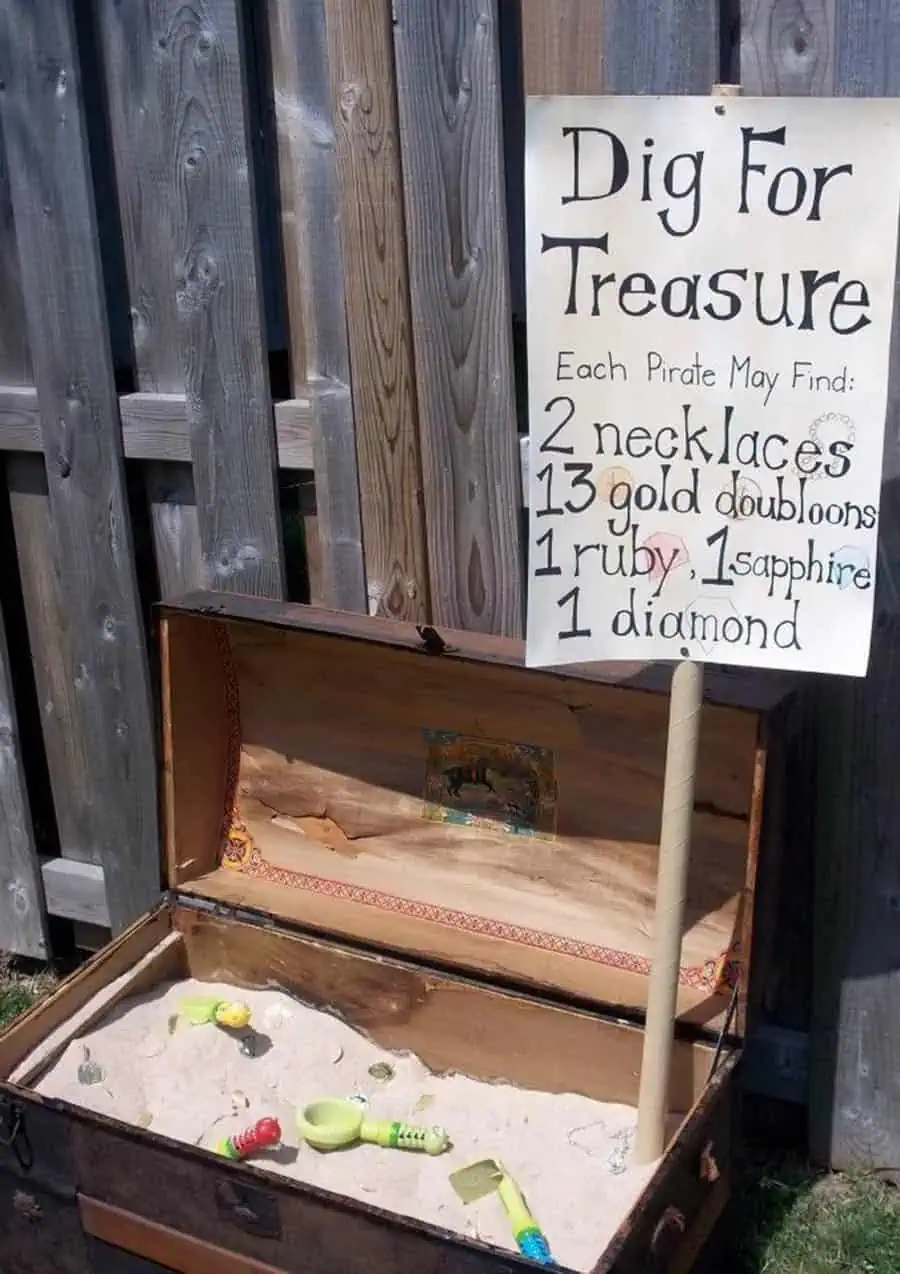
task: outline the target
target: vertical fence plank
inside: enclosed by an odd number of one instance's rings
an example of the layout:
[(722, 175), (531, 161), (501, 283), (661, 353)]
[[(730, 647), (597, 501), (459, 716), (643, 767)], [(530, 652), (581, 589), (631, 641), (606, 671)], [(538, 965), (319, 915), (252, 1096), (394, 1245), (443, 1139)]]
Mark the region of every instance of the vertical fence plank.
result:
[(835, 31), (834, 0), (744, 0), (741, 7), (740, 50), (741, 79), (745, 92), (763, 96), (833, 95), (834, 89), (834, 37)]
[(72, 624), (77, 701), (91, 749), (92, 835), (104, 869), (112, 926), (118, 930), (158, 898), (159, 876), (155, 760), (147, 665), (126, 505), (119, 419), (111, 365), (97, 233), (70, 0), (36, 7), (27, 0), (8, 0), (0, 9), (0, 102), (32, 360), (40, 406), (49, 495), (68, 614)]
[(341, 610), (366, 610), (366, 579), (344, 295), (344, 272), (341, 258), (335, 140), (331, 106), (324, 0), (267, 0), (278, 145), (282, 225), (286, 275), (291, 369), (294, 395), (309, 393), (313, 407), (314, 449), (316, 461), (316, 512), (314, 540), (307, 550), (312, 600)]
[(519, 636), (523, 617), (523, 566), (520, 541), (521, 485), (519, 471), (505, 201), (496, 0), (395, 0), (395, 43), (411, 289), (433, 616), (436, 623)]
[[(240, 24), (235, 0), (153, 0), (132, 6), (101, 0), (99, 11), (132, 309), (135, 349), (140, 389), (186, 391), (204, 583), (228, 590), (275, 597), (284, 595), (284, 573), (277, 491), (277, 460), (266, 357)], [(169, 564), (194, 570), (197, 554), (186, 544)], [(162, 474), (152, 496), (154, 505), (166, 504)], [(179, 535), (189, 535), (192, 515), (181, 515)], [(157, 530), (166, 515), (157, 511)]]
[(561, 6), (557, 0), (520, 0), (524, 93), (528, 95), (571, 95), (600, 93), (603, 20), (603, 0), (572, 0)]
[[(40, 873), (19, 742), (11, 670), (2, 613), (0, 609), (0, 950), (39, 959), (48, 955)], [(23, 325), (20, 277), (3, 142), (0, 135), (0, 384), (27, 385), (31, 380), (30, 358)]]
[(32, 383), (31, 365), (23, 319), (20, 275), (4, 146), (0, 135), (0, 383), (16, 386), (26, 386)]
[[(70, 634), (65, 620), (43, 455), (9, 452), (5, 458), (5, 473), (37, 698), (54, 806), (60, 851), (64, 857), (99, 860), (91, 835), (89, 768), (83, 734), (84, 722), (77, 705)], [(0, 329), (0, 383), (32, 385), (33, 381), (15, 235), (2, 142), (0, 138), (0, 292), (4, 321)]]
[[(159, 60), (165, 51), (154, 39), (152, 7), (148, 4), (123, 6), (100, 0), (97, 11), (129, 292), (132, 338), (137, 386), (145, 392), (184, 393), (185, 380), (182, 331), (176, 301), (176, 264), (179, 248), (176, 201), (172, 187), (172, 147), (166, 131), (165, 102), (172, 103), (160, 81)], [(144, 474), (149, 504), (160, 592), (164, 598), (210, 583), (204, 575), (191, 467), (181, 462), (151, 462), (146, 462)]]
[(632, 94), (658, 93), (675, 94), (706, 93), (719, 78), (719, 0), (604, 0), (603, 20), (604, 32), (603, 75), (604, 90), (611, 93)]
[(61, 855), (71, 859), (100, 863), (99, 849), (94, 840), (96, 814), (93, 809), (92, 747), (85, 736), (85, 717), (80, 708), (72, 649), (72, 635), (65, 608), (43, 456), (13, 453), (5, 457), (10, 506), (19, 560), (24, 603)]
[(420, 494), (422, 481), (414, 375), (390, 9), (384, 0), (326, 0), (329, 55), (333, 84), (341, 192), (347, 322), (351, 346), (351, 369), (370, 613), (406, 620), (425, 620), (429, 615), (427, 550)]
[(8, 652), (2, 612), (0, 610), (0, 950), (34, 958), (46, 958), (49, 954), (45, 922), (43, 893), (23, 769)]
[[(815, 1161), (834, 1167), (875, 1169), (897, 1175), (900, 1162), (900, 1036), (896, 1009), (900, 989), (900, 794), (896, 780), (896, 758), (900, 745), (900, 718), (893, 707), (900, 697), (900, 315), (895, 305), (879, 535), (879, 556), (874, 629), (868, 676), (864, 681), (823, 680), (819, 693), (819, 764), (816, 833), (813, 981), (810, 1057), (810, 1149)], [(743, 0), (742, 77), (748, 93), (887, 96), (900, 95), (900, 2), (891, 0)]]

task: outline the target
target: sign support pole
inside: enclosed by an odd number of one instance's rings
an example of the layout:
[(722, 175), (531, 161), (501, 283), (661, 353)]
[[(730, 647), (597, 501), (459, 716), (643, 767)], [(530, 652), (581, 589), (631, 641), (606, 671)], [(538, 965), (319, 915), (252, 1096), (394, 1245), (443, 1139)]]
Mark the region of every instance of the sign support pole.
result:
[(635, 1159), (644, 1164), (661, 1156), (665, 1145), (670, 1067), (674, 1033), (693, 812), (697, 750), (703, 691), (703, 666), (686, 660), (676, 666), (671, 687), (654, 929), (654, 945), (649, 987), (638, 1105)]
[[(669, 1087), (689, 864), (696, 774), (696, 762), (703, 693), (703, 666), (687, 660), (676, 665), (671, 687), (654, 926), (654, 944), (649, 986), (634, 1153), (636, 1162), (649, 1163), (660, 1157), (665, 1148)], [(741, 93), (740, 85), (721, 85), (713, 86), (712, 96), (735, 96)]]

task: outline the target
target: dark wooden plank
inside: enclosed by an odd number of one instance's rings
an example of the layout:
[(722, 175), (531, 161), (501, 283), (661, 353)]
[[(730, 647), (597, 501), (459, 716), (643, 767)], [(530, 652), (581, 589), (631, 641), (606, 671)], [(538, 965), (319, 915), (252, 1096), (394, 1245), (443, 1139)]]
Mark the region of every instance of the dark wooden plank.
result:
[(19, 266), (3, 139), (0, 133), (0, 299), (0, 382), (12, 386), (30, 385), (32, 381), (31, 364), (25, 328), (22, 321), (23, 307)]
[(235, 0), (155, 0), (151, 4), (128, 5), (102, 0), (98, 8), (125, 243), (140, 390), (186, 393), (204, 576), (221, 587), (268, 596), (283, 595), (284, 573), (276, 482), (277, 459), (271, 415), (242, 52), (242, 35)]
[(369, 613), (420, 621), (430, 617), (427, 549), (421, 497), (422, 479), (414, 369), (395, 87), (391, 9), (383, 0), (326, 0), (329, 57), (334, 97), (341, 196), (347, 319), (365, 548)]
[[(190, 431), (184, 412), (184, 365), (182, 331), (176, 300), (176, 264), (185, 247), (178, 239), (178, 203), (172, 189), (171, 154), (162, 124), (166, 87), (159, 74), (163, 48), (152, 45), (152, 5), (127, 6), (100, 4), (96, 7), (101, 59), (109, 107), (109, 122), (122, 231), (136, 377), (140, 390), (160, 396), (155, 401), (130, 401), (134, 417), (142, 407), (153, 416), (154, 431), (141, 437), (149, 443), (147, 460), (191, 459)], [(170, 501), (162, 511), (157, 510), (157, 493), (171, 489), (167, 466), (150, 463), (143, 468), (159, 577), (167, 576), (178, 562), (193, 565), (200, 561), (199, 533), (191, 472), (187, 469), (188, 506), (178, 517)], [(178, 396), (180, 406), (177, 456), (169, 456), (162, 446), (176, 443), (157, 412), (165, 412), (164, 396)], [(200, 574), (188, 574), (176, 582), (176, 590), (200, 585)], [(126, 413), (124, 401), (120, 406), (127, 455), (129, 423), (138, 423)], [(173, 532), (186, 538), (173, 549), (170, 537)], [(168, 535), (161, 541), (157, 538), (161, 525)]]
[(2, 614), (0, 609), (0, 950), (29, 957), (44, 959), (49, 953), (44, 915), (43, 890), (33, 831), (18, 731), (9, 656)]
[(104, 295), (70, 2), (36, 7), (24, 0), (11, 0), (0, 9), (0, 77), (3, 81), (2, 118), (21, 265), (29, 341), (38, 392), (49, 494), (74, 666), (74, 704), (82, 737), (90, 740), (89, 803), (90, 839), (104, 867), (112, 922), (118, 928), (146, 909), (158, 895), (159, 881), (155, 759), (146, 651), (134, 571), (117, 408), (104, 307)]
[[(2, 613), (0, 608), (0, 950), (43, 959), (48, 954), (39, 869), (17, 727), (12, 675)], [(9, 436), (21, 440), (32, 435), (32, 420), (20, 409), (27, 392), (8, 387), (26, 385), (31, 377), (30, 359), (24, 327), (19, 267), (3, 142), (0, 134), (0, 380), (6, 383), (0, 397), (0, 425)]]
[(350, 375), (340, 237), (335, 138), (329, 74), (324, 0), (266, 0), (278, 145), (282, 232), (289, 325), (289, 350), (293, 393), (308, 381), (341, 394), (326, 417), (316, 409), (313, 418), (316, 453), (324, 470), (317, 478), (316, 515), (304, 518), (309, 547), (307, 552), (312, 601), (358, 612), (366, 609), (365, 569), (353, 405), (349, 391)]
[(573, 95), (599, 93), (601, 88), (601, 66), (604, 0), (571, 0), (563, 6), (555, 0), (520, 0), (523, 82), (525, 95)]
[[(822, 690), (818, 834), (817, 838), (813, 1017), (811, 1033), (810, 1144), (816, 1160), (839, 1168), (862, 1167), (900, 1176), (900, 1038), (895, 1011), (900, 985), (900, 873), (896, 848), (900, 835), (900, 794), (896, 780), (896, 759), (900, 743), (900, 719), (893, 707), (900, 692), (900, 329), (895, 305), (881, 504), (875, 626), (867, 680), (827, 683)], [(886, 0), (834, 0), (834, 92), (840, 95), (893, 96), (900, 93), (900, 4)]]
[(394, 32), (416, 361), (433, 617), (437, 624), (516, 636), (523, 630), (523, 577), (519, 522), (520, 492), (504, 186), (496, 0), (449, 0), (438, 7), (427, 0), (395, 0)]
[(101, 1240), (88, 1235), (86, 1239), (87, 1251), (92, 1274), (170, 1274), (172, 1268), (163, 1266), (135, 1255), (116, 1245)]
[[(813, 985), (810, 1048), (810, 1149), (816, 1161), (837, 1168), (861, 1167), (896, 1173), (900, 1162), (900, 1041), (895, 1010), (900, 981), (900, 868), (894, 848), (900, 838), (900, 795), (895, 778), (900, 722), (887, 705), (897, 702), (900, 641), (900, 342), (895, 311), (881, 507), (875, 625), (868, 676), (864, 681), (831, 679), (820, 686), (818, 720), (818, 816), (816, 820)], [(824, 94), (878, 96), (900, 94), (900, 3), (880, 0), (744, 0), (741, 55), (743, 85), (747, 93)]]
[(605, 92), (636, 94), (650, 93), (689, 94), (706, 93), (719, 78), (719, 0), (604, 0), (603, 18), (604, 42), (602, 78)]

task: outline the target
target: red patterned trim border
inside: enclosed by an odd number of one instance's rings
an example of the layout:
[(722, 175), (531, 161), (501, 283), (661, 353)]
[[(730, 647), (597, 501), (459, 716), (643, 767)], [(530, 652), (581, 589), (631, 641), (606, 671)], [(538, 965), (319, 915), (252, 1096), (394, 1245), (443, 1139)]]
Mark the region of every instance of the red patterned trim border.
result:
[[(651, 965), (646, 957), (433, 904), (425, 903), (327, 878), (273, 866), (261, 855), (240, 815), (237, 798), (241, 742), (240, 697), (227, 628), (217, 624), (217, 639), (222, 660), (229, 725), (229, 771), (222, 834), (221, 865), (248, 875), (321, 896), (360, 904), (484, 936), (495, 938), (647, 976)], [(738, 940), (717, 958), (680, 969), (679, 983), (712, 994), (726, 994), (738, 984), (743, 973)]]

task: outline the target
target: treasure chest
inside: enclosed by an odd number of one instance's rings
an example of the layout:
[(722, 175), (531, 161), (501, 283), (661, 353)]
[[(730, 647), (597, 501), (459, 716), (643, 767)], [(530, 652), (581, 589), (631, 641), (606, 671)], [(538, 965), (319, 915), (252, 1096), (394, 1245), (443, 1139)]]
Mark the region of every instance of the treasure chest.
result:
[[(450, 1174), (471, 1162), (493, 1157), (515, 1181), (559, 1268), (602, 1271), (688, 1271), (729, 1198), (741, 1045), (763, 988), (786, 813), (780, 795), (796, 742), (799, 690), (778, 676), (707, 670), (665, 1153), (653, 1165), (634, 1165), (631, 1153), (651, 950), (670, 672), (664, 665), (599, 665), (555, 671), (526, 669), (522, 643), (206, 592), (159, 608), (164, 894), (160, 903), (0, 1036), (0, 1269), (17, 1274), (286, 1271), (295, 1274), (508, 1274), (535, 1266), (519, 1252), (498, 1194), (468, 1204), (453, 1191)], [(299, 1114), (323, 1097), (387, 1121), (395, 1137), (327, 1152), (304, 1139)], [(186, 986), (252, 1009), (252, 1033), (182, 1023), (179, 995)], [(243, 1158), (226, 1153), (271, 1100), (281, 1134), (277, 1148)], [(421, 1129), (444, 1139), (434, 1154), (404, 1148), (402, 1131)]]

